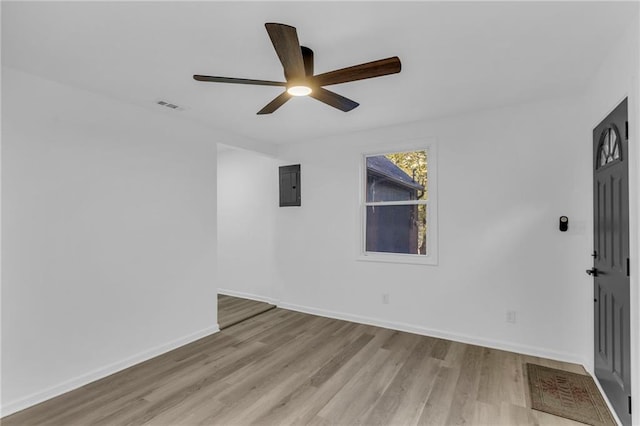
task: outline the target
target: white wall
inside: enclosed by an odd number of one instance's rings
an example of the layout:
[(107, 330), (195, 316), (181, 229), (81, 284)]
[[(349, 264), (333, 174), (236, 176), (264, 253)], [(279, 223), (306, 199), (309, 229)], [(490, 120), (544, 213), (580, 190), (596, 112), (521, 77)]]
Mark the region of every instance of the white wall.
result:
[[(603, 59), (603, 63), (599, 71), (592, 81), (585, 97), (586, 124), (590, 130), (596, 127), (624, 98), (628, 96), (629, 136), (629, 175), (630, 213), (630, 258), (632, 262), (630, 284), (631, 310), (631, 351), (632, 393), (633, 397), (632, 418), (633, 424), (640, 424), (640, 352), (640, 226), (639, 222), (640, 210), (640, 119), (640, 85), (638, 80), (640, 72), (640, 12), (638, 18), (617, 45), (613, 46), (608, 56)], [(589, 367), (593, 370), (593, 350), (591, 354)]]
[(218, 207), (218, 286), (221, 293), (270, 302), (276, 302), (278, 297), (276, 279), (275, 256), (276, 215), (278, 207), (278, 162), (273, 158), (246, 150), (223, 147), (218, 154), (217, 183)]
[[(584, 271), (590, 263), (591, 146), (589, 129), (584, 129), (580, 104), (577, 100), (557, 100), (489, 111), (427, 123), (415, 123), (334, 137), (305, 144), (284, 146), (281, 151), (282, 162), (302, 163), (302, 208), (278, 211), (278, 265), (283, 287), (282, 306), (459, 340), (584, 363), (589, 352), (592, 304), (590, 282)], [(359, 206), (359, 164), (361, 152), (401, 149), (404, 141), (438, 141), (439, 266), (374, 263), (357, 261), (360, 225)], [(557, 219), (563, 214), (570, 218), (570, 232), (560, 233)], [(517, 324), (506, 324), (506, 310), (517, 310)], [(383, 306), (381, 293), (390, 293), (390, 303)]]
[(137, 107), (4, 68), (2, 76), (2, 230), (3, 263), (2, 280), (2, 416), (217, 330), (216, 277), (216, 144), (214, 133), (164, 114)]

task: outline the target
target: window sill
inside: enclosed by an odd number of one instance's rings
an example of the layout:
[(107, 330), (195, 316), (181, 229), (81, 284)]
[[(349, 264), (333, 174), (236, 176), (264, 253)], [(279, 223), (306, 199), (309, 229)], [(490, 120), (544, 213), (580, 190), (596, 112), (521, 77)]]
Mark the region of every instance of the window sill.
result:
[(356, 259), (357, 261), (391, 263), (424, 265), (435, 266), (438, 264), (436, 259), (429, 257), (421, 257), (414, 255), (383, 254), (377, 254), (370, 253), (366, 254), (360, 254)]

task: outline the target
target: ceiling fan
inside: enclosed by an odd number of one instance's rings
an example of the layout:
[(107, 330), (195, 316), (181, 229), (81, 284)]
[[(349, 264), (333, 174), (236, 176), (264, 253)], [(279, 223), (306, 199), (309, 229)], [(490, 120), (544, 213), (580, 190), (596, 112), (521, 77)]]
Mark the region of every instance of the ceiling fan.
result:
[(288, 25), (276, 23), (266, 23), (265, 27), (283, 67), (286, 82), (197, 75), (192, 76), (197, 81), (286, 87), (285, 91), (274, 99), (258, 112), (259, 115), (273, 113), (293, 96), (309, 96), (331, 106), (346, 112), (356, 108), (359, 103), (323, 88), (326, 86), (382, 76), (400, 72), (401, 64), (397, 56), (361, 64), (320, 74), (314, 75), (314, 55), (312, 50), (299, 44), (296, 28)]

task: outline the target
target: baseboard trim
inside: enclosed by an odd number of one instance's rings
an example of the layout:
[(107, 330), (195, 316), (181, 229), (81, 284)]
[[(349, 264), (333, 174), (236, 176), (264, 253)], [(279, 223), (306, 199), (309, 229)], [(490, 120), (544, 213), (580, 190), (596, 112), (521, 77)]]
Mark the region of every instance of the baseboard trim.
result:
[(548, 350), (501, 341), (497, 341), (460, 334), (443, 331), (405, 323), (380, 320), (373, 318), (339, 312), (288, 303), (280, 303), (278, 307), (295, 311), (337, 319), (371, 325), (401, 331), (433, 337), (469, 344), (486, 347), (533, 356), (578, 364), (584, 366), (585, 360), (573, 354)]
[(204, 329), (167, 343), (136, 354), (121, 361), (116, 362), (71, 379), (7, 404), (0, 408), (0, 416), (5, 417), (85, 385), (108, 376), (145, 361), (202, 338), (219, 332), (218, 323), (214, 326)]
[(268, 303), (274, 305), (278, 305), (279, 301), (273, 298), (254, 294), (248, 293), (227, 289), (219, 288), (217, 293), (229, 296), (242, 298), (254, 300), (256, 301)]

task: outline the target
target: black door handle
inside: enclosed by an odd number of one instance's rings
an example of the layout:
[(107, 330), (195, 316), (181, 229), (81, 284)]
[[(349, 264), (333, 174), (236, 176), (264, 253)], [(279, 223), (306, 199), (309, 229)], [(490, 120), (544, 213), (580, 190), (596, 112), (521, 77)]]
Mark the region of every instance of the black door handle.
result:
[(598, 271), (594, 266), (593, 268), (586, 270), (586, 273), (595, 277), (599, 276), (598, 275)]

